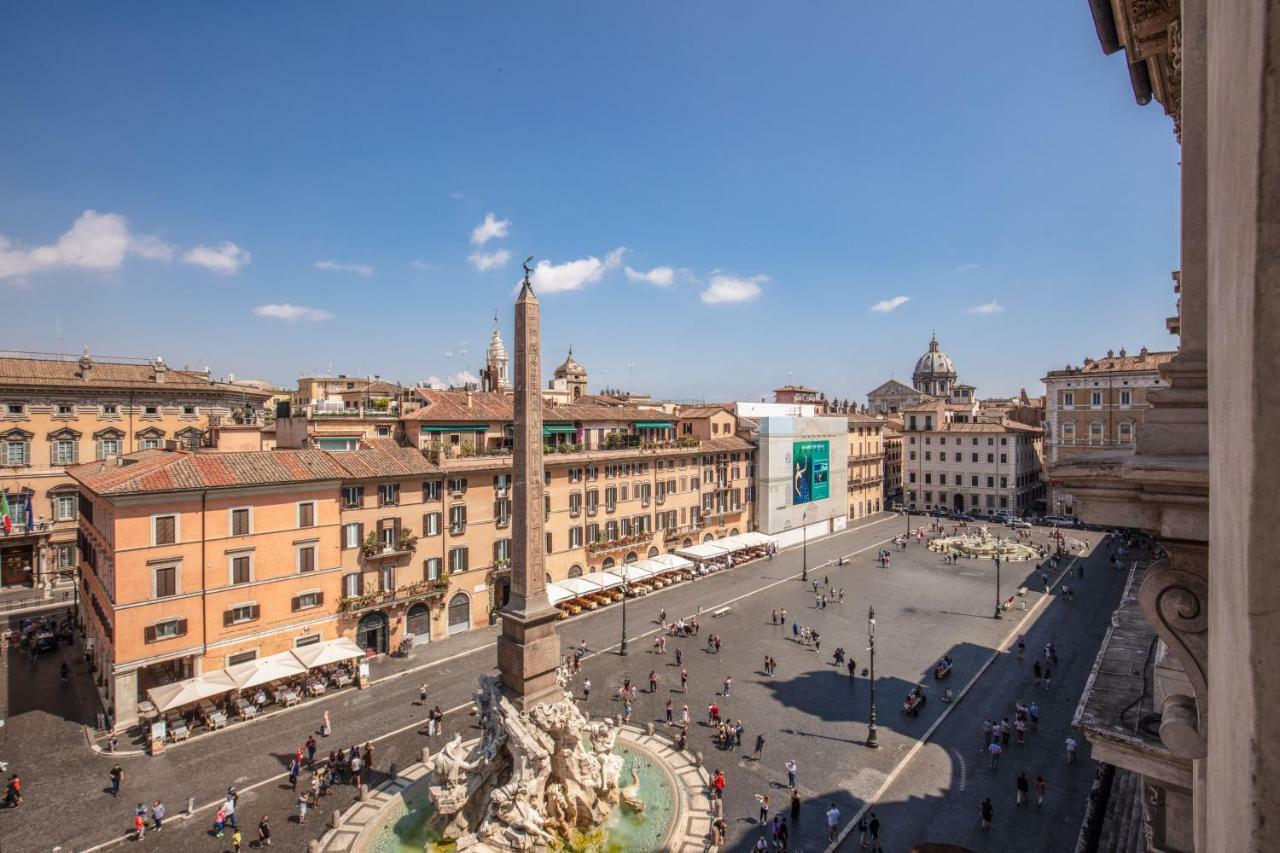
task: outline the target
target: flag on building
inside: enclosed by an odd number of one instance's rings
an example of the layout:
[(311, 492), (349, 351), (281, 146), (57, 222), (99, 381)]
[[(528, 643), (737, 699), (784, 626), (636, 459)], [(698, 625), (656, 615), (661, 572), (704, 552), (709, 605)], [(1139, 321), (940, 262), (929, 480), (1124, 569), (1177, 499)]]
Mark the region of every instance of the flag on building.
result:
[(12, 521), (10, 513), (10, 507), (8, 499), (7, 489), (0, 492), (0, 521), (3, 525), (4, 532), (7, 536), (12, 528)]
[(34, 490), (26, 487), (23, 492), (25, 511), (25, 518), (26, 530), (29, 532), (35, 529), (33, 512), (34, 498)]

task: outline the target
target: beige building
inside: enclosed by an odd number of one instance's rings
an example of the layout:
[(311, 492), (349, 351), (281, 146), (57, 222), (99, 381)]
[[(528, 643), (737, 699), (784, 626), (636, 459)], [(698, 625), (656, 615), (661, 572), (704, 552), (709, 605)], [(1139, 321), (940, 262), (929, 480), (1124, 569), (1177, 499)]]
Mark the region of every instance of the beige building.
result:
[(902, 479), (903, 461), (902, 445), (903, 439), (903, 422), (886, 417), (883, 421), (882, 439), (884, 447), (884, 506), (889, 509), (894, 503), (903, 503), (903, 483)]
[(1006, 419), (993, 422), (978, 420), (976, 402), (967, 407), (951, 405), (940, 400), (911, 407), (904, 414), (903, 453), (903, 480), (907, 505), (919, 511), (936, 509), (986, 515), (1001, 511), (1019, 515), (1037, 510), (1044, 497), (1045, 486), (1042, 473), (1042, 430)]
[[(1080, 366), (1051, 371), (1045, 375), (1045, 440), (1047, 461), (1051, 464), (1080, 455), (1121, 450), (1132, 451), (1146, 411), (1150, 408), (1148, 393), (1167, 386), (1158, 369), (1174, 356), (1175, 352), (1151, 352), (1144, 346), (1136, 355), (1127, 354), (1123, 348), (1117, 353), (1110, 350), (1102, 359), (1085, 358)], [(1050, 509), (1057, 514), (1073, 514), (1074, 498), (1068, 491), (1054, 486), (1050, 498)]]
[(256, 419), (269, 391), (214, 379), (209, 372), (171, 369), (163, 360), (100, 361), (87, 352), (80, 355), (19, 354), (0, 357), (0, 486), (7, 494), (13, 528), (0, 542), (0, 591), (12, 590), (19, 598), (8, 611), (15, 616), (65, 601), (74, 585), (77, 565), (77, 488), (66, 471), (77, 464), (164, 446), (171, 441), (192, 448), (210, 443), (210, 422)]
[(881, 511), (884, 507), (885, 449), (883, 433), (885, 424), (883, 420), (869, 415), (859, 414), (847, 414), (849, 429), (848, 481), (848, 516), (850, 520), (856, 520)]

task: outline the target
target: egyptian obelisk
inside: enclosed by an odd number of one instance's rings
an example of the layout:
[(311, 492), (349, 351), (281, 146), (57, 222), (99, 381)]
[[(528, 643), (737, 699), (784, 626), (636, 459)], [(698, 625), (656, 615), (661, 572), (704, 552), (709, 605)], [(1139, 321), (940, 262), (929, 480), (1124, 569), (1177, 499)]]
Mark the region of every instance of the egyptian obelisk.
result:
[(556, 628), (557, 610), (550, 605), (546, 590), (544, 511), (543, 424), (541, 403), (540, 334), (540, 308), (529, 279), (531, 271), (526, 260), (524, 278), (515, 305), (514, 448), (513, 463), (514, 487), (511, 592), (509, 602), (502, 611), (502, 633), (498, 640), (498, 668), (505, 691), (517, 706), (524, 709), (548, 700), (559, 699), (561, 692), (555, 680), (560, 657), (559, 637)]

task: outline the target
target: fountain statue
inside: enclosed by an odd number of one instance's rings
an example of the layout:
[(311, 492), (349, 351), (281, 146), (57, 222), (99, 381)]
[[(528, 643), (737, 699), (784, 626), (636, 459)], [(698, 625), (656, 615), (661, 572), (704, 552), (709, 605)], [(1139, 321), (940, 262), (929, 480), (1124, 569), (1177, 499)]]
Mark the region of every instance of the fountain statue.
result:
[(498, 678), (481, 675), (473, 699), (482, 734), (465, 753), (458, 734), (429, 761), (428, 791), (436, 808), (434, 829), (443, 837), (456, 842), (458, 851), (484, 852), (545, 850), (555, 833), (565, 837), (571, 830), (588, 830), (602, 823), (619, 800), (638, 812), (645, 808), (639, 796), (639, 778), (633, 769), (632, 785), (623, 790), (618, 786), (624, 759), (613, 752), (618, 730), (609, 720), (588, 721), (567, 692), (561, 699), (521, 711), (503, 694)]

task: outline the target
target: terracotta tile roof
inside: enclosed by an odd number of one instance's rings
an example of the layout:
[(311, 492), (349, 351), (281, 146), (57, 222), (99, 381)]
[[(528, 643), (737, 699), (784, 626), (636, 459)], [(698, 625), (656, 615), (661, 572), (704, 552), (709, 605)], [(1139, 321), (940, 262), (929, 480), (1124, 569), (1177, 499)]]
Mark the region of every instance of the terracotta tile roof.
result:
[(728, 407), (720, 405), (702, 405), (696, 406), (683, 407), (678, 410), (677, 417), (683, 419), (694, 419), (707, 417), (724, 412), (733, 414), (732, 410)]
[(93, 361), (87, 379), (82, 378), (79, 361), (71, 358), (44, 358), (0, 357), (0, 388), (33, 387), (121, 390), (176, 391), (212, 393), (237, 396), (243, 399), (265, 400), (272, 392), (248, 385), (212, 381), (204, 372), (167, 368), (163, 382), (157, 382), (155, 364)]
[(1001, 426), (1006, 431), (1043, 433), (1041, 429), (1006, 419), (1002, 423), (990, 422), (968, 423), (951, 423), (946, 425), (944, 431), (950, 432), (973, 433), (988, 433), (1000, 431)]
[(1129, 372), (1145, 372), (1154, 371), (1161, 365), (1171, 360), (1178, 353), (1174, 351), (1148, 352), (1136, 354), (1138, 355), (1110, 356), (1094, 360), (1090, 359), (1082, 366), (1048, 372), (1048, 376), (1069, 376), (1079, 374), (1118, 373)]
[(700, 449), (705, 452), (718, 452), (748, 450), (753, 450), (755, 447), (752, 443), (742, 438), (735, 436), (731, 436), (700, 442)]
[[(514, 396), (508, 393), (471, 391), (468, 405), (468, 391), (417, 389), (423, 400), (423, 407), (404, 416), (404, 420), (437, 423), (503, 423), (513, 421)], [(661, 419), (660, 413), (629, 405), (602, 405), (578, 402), (560, 406), (541, 399), (544, 422), (652, 421)]]
[(391, 439), (382, 438), (367, 440), (358, 450), (333, 452), (329, 454), (337, 464), (343, 468), (349, 478), (358, 479), (439, 474), (443, 469), (431, 463), (418, 449), (401, 445)]
[(788, 391), (806, 393), (819, 393), (818, 389), (811, 388), (806, 386), (792, 385), (785, 385), (778, 388), (774, 389), (775, 393), (781, 391)]
[(884, 424), (884, 419), (872, 415), (860, 413), (851, 413), (846, 415), (851, 424), (869, 425)]
[(70, 469), (68, 473), (89, 490), (102, 495), (122, 495), (338, 480), (345, 476), (345, 470), (332, 459), (333, 455), (320, 450), (285, 450), (229, 452), (203, 452), (151, 450), (125, 456), (121, 465), (112, 460), (98, 461)]

